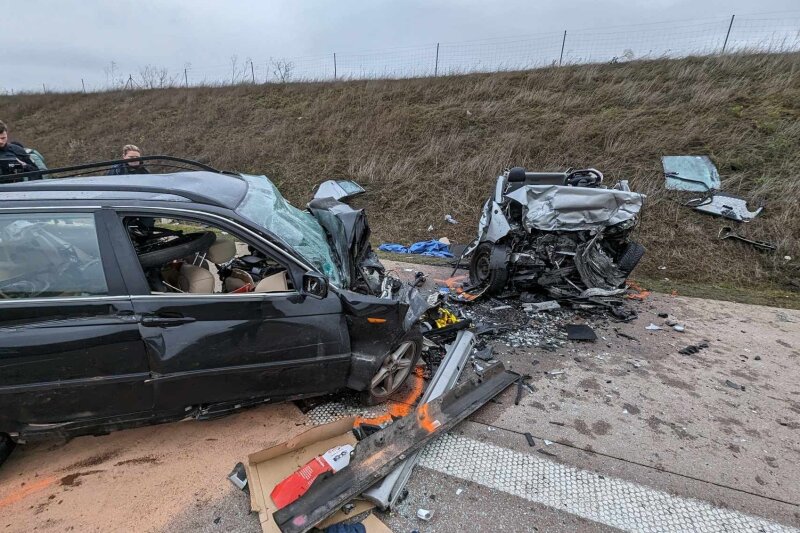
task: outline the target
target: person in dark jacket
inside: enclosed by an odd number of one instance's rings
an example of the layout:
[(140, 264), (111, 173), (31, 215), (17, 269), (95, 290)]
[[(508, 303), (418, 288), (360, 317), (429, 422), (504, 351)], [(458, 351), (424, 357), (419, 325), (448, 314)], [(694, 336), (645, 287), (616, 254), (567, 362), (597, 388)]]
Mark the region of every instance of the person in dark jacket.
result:
[(39, 170), (37, 166), (32, 160), (22, 145), (18, 143), (13, 143), (9, 142), (9, 133), (7, 125), (0, 120), (0, 174), (12, 174)]
[[(140, 161), (130, 161), (132, 162), (121, 163), (113, 166), (108, 175), (150, 174), (149, 172)], [(122, 148), (122, 159), (132, 159), (141, 157), (142, 154), (140, 149), (136, 145), (128, 144)]]

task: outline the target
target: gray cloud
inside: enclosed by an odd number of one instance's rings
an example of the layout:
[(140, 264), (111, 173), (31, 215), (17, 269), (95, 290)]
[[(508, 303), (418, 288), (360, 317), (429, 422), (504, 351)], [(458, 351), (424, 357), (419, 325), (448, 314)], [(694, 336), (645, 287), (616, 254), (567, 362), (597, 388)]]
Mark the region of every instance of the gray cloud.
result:
[[(444, 0), (437, 2), (418, 0), (260, 1), (232, 0), (223, 2), (207, 0), (83, 0), (79, 3), (50, 0), (26, 0), (23, 7), (14, 7), (13, 23), (4, 24), (0, 90), (39, 90), (43, 84), (54, 89), (79, 89), (82, 77), (90, 87), (102, 87), (108, 80), (104, 70), (114, 60), (121, 76), (136, 75), (143, 65), (158, 65), (178, 74), (190, 62), (192, 80), (223, 80), (230, 76), (232, 56), (253, 59), (259, 78), (267, 75), (269, 57), (291, 58), (316, 57), (296, 62), (312, 69), (326, 68), (334, 51), (341, 55), (385, 50), (390, 63), (400, 65), (413, 61), (428, 61), (422, 50), (404, 55), (391, 49), (402, 47), (433, 47), (436, 42), (449, 43), (499, 38), (530, 39), (547, 35), (548, 57), (553, 55), (549, 48), (558, 47), (557, 35), (565, 29), (588, 28), (587, 35), (609, 26), (635, 28), (640, 24), (666, 20), (718, 19), (722, 22), (734, 12), (775, 12), (797, 10), (796, 0), (762, 0), (755, 8), (751, 0), (650, 0), (508, 0), (492, 2), (484, 0)], [(0, 6), (8, 14), (12, 0), (0, 0)], [(638, 26), (639, 40), (647, 33), (647, 27)]]

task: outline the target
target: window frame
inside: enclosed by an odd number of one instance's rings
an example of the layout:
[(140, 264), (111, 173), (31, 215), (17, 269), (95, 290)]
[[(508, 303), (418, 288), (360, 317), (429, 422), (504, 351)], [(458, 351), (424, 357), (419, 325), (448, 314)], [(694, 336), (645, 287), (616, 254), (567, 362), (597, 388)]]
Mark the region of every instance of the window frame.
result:
[(106, 285), (106, 294), (98, 295), (50, 296), (40, 297), (8, 298), (0, 299), (0, 305), (13, 305), (13, 302), (44, 302), (108, 300), (109, 299), (118, 300), (120, 296), (124, 296), (128, 294), (127, 288), (119, 271), (119, 267), (113, 254), (113, 249), (107, 230), (107, 217), (103, 215), (101, 207), (97, 206), (82, 206), (78, 207), (66, 206), (45, 208), (0, 208), (0, 215), (15, 215), (21, 219), (27, 216), (43, 216), (52, 217), (81, 215), (92, 218), (100, 256), (100, 261)]
[[(110, 233), (115, 243), (114, 248), (123, 276), (127, 281), (130, 295), (136, 298), (150, 297), (155, 298), (173, 297), (190, 298), (232, 298), (236, 299), (282, 297), (299, 294), (303, 276), (307, 271), (316, 271), (307, 265), (302, 264), (294, 257), (281, 250), (266, 239), (238, 222), (215, 213), (208, 213), (194, 210), (136, 206), (114, 207), (115, 231)], [(181, 219), (198, 222), (224, 231), (241, 241), (251, 246), (285, 268), (294, 288), (287, 291), (260, 293), (210, 293), (206, 294), (188, 293), (155, 293), (151, 291), (129, 235), (122, 220), (132, 216)]]

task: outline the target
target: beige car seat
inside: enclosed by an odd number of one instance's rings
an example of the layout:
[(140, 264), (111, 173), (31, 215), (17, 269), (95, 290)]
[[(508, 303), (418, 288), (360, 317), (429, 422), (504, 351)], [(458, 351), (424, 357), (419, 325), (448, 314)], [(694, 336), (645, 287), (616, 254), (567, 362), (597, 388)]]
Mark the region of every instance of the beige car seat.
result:
[(289, 290), (287, 280), (287, 276), (286, 271), (282, 271), (264, 278), (254, 287), (254, 292), (258, 293), (277, 292), (284, 292)]
[(205, 259), (215, 264), (220, 265), (225, 264), (235, 257), (236, 253), (236, 245), (234, 240), (223, 237), (218, 237), (216, 241), (210, 246), (206, 254)]
[(207, 270), (198, 266), (187, 264), (183, 264), (180, 269), (177, 279), (177, 286), (182, 292), (197, 294), (213, 294), (215, 285), (215, 277)]

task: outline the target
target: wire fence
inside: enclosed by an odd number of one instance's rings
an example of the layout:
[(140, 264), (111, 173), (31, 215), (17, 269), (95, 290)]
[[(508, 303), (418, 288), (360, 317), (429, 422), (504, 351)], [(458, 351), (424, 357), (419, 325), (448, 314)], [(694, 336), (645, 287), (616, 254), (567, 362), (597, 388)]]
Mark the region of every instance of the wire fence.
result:
[[(442, 42), (421, 46), (357, 52), (337, 52), (311, 57), (251, 58), (230, 57), (230, 63), (214, 65), (185, 65), (177, 68), (149, 66), (133, 68), (111, 63), (104, 71), (105, 79), (84, 77), (77, 89), (85, 92), (124, 88), (133, 89), (185, 86), (213, 86), (252, 83), (274, 83), (369, 79), (392, 79), (531, 69), (543, 67), (595, 63), (613, 63), (644, 59), (675, 58), (747, 52), (791, 52), (800, 50), (800, 11), (733, 16), (704, 19), (665, 21), (622, 26), (556, 31), (527, 36), (514, 35), (464, 42)], [(43, 86), (45, 92), (69, 89)]]

